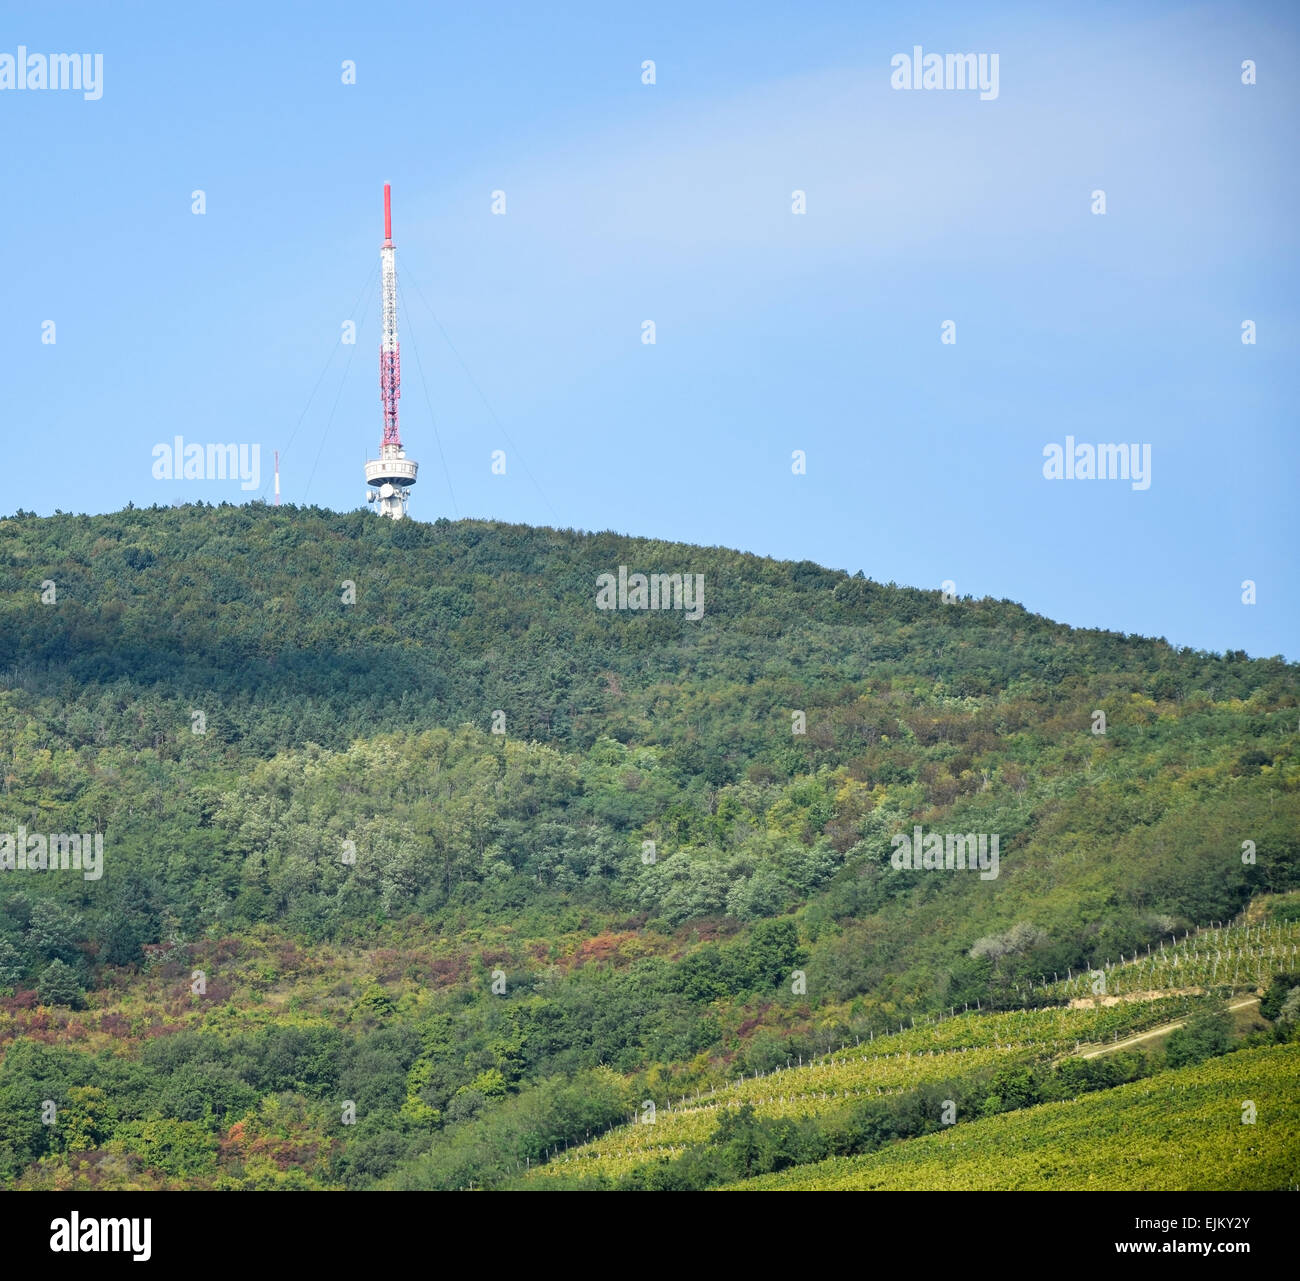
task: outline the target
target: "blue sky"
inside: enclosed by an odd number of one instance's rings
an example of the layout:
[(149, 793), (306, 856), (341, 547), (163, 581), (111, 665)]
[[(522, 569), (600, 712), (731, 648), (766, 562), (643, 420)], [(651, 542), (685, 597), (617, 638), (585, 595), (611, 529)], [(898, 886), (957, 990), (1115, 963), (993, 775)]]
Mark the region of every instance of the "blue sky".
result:
[[(1011, 599), (1066, 623), (1164, 636), (1176, 644), (1297, 657), (1297, 94), (1300, 17), (1293, 5), (1089, 4), (1066, 16), (1039, 5), (687, 4), (428, 5), (395, 2), (371, 9), (355, 5), (7, 5), (0, 15), (0, 52), (103, 53), (103, 96), (0, 89), (7, 176), (0, 190), (0, 509), (99, 511), (183, 500), (247, 501), (237, 483), (155, 481), (152, 447), (171, 440), (260, 443), (265, 481), (280, 448), (284, 499), (352, 509), (363, 501), (362, 461), (379, 442), (377, 269), (384, 181), (392, 182), (403, 329), (403, 439), (422, 467), (412, 517), (470, 516), (624, 532), (817, 561), (885, 581)], [(1075, 440), (1150, 444), (1151, 486), (1044, 479), (1043, 447)], [(926, 52), (999, 54), (999, 93), (892, 90), (890, 58), (919, 44)], [(506, 476), (491, 474), (492, 450), (507, 450)], [(1256, 60), (1258, 84), (1241, 84), (1242, 60)], [(359, 326), (354, 349), (339, 342), (346, 319)], [(793, 450), (806, 451), (807, 475), (791, 474)], [(1257, 604), (1240, 603), (1244, 579), (1257, 583)], [(1241, 343), (1242, 321), (1256, 322), (1257, 344)]]

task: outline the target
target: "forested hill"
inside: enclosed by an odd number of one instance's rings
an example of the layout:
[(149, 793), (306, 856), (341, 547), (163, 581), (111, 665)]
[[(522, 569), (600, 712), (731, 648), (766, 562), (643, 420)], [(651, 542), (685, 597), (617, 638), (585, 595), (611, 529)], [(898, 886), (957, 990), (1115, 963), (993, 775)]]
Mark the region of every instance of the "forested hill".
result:
[[(947, 951), (950, 970), (977, 935), (1033, 917), (1026, 968), (1059, 968), (1150, 941), (1157, 918), (1194, 924), (1231, 915), (1254, 888), (1285, 888), (1297, 853), (1297, 668), (1282, 662), (1175, 650), (1163, 642), (1060, 627), (1006, 601), (957, 599), (715, 548), (475, 522), (393, 523), (356, 513), (249, 505), (0, 520), (0, 750), (4, 819), (35, 831), (104, 831), (107, 847), (103, 883), (45, 882), (31, 892), (76, 898), (89, 932), (81, 960), (133, 961), (167, 922), (183, 936), (255, 921), (283, 921), (312, 936), (415, 910), (436, 917), (452, 904), (493, 920), (546, 903), (579, 903), (671, 928), (704, 916), (753, 921), (805, 904), (845, 944), (844, 990), (873, 986), (922, 951)], [(1003, 869), (996, 881), (927, 877), (889, 867), (890, 837), (919, 823), (936, 830), (1000, 834)], [(703, 576), (703, 611), (597, 609), (597, 577), (638, 572)], [(912, 1000), (944, 999), (956, 979), (930, 994), (914, 975)], [(357, 863), (341, 865), (336, 846), (356, 842)], [(1238, 857), (1247, 838), (1260, 852), (1254, 865)]]
[[(91, 690), (125, 681), (163, 705), (215, 700), (207, 741), (262, 751), (314, 742), (337, 747), (377, 730), (474, 723), (488, 729), (492, 710), (505, 710), (509, 736), (586, 749), (600, 736), (708, 753), (718, 783), (762, 762), (784, 770), (861, 760), (864, 780), (899, 782), (914, 752), (944, 738), (969, 752), (1027, 728), (1066, 730), (1062, 717), (1105, 704), (1121, 724), (1154, 711), (1253, 698), (1269, 706), (1296, 691), (1295, 666), (1176, 650), (1164, 642), (1058, 626), (1008, 601), (962, 599), (945, 604), (938, 592), (886, 586), (806, 562), (779, 562), (722, 549), (477, 522), (378, 522), (367, 514), (257, 506), (126, 510), (107, 516), (18, 517), (0, 521), (0, 660), (9, 681), (41, 694), (67, 680)], [(627, 572), (703, 575), (703, 612), (596, 609), (597, 576)], [(807, 712), (806, 742), (791, 742), (790, 711)], [(55, 584), (54, 609), (40, 601), (44, 581)]]
[[(70, 1178), (78, 1150), (106, 1145), (134, 1161), (76, 1177), (232, 1186), (456, 1186), (496, 1179), (612, 1123), (643, 1098), (715, 1088), (736, 1065), (752, 1073), (944, 1011), (1048, 1003), (1050, 982), (1242, 911), (1254, 896), (1300, 885), (1300, 684), (1295, 666), (1062, 627), (1004, 601), (957, 599), (732, 551), (469, 521), (395, 524), (367, 514), (251, 505), (0, 519), (0, 1179)], [(1001, 843), (998, 875), (894, 867), (895, 837), (924, 832), (978, 834)], [(102, 876), (5, 868), (6, 835), (101, 834)], [(630, 574), (683, 575), (703, 609), (598, 609), (598, 582)], [(39, 1122), (43, 1098), (74, 1109), (57, 1133)], [(357, 1102), (358, 1126), (339, 1129), (339, 1099)]]

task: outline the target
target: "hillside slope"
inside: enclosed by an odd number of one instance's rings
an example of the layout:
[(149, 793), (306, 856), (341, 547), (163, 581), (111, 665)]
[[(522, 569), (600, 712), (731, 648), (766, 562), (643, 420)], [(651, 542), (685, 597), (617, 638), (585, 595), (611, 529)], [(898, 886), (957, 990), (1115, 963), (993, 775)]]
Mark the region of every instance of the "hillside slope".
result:
[[(982, 1120), (861, 1157), (841, 1158), (732, 1184), (732, 1190), (1128, 1190), (1157, 1191), (1257, 1189), (1288, 1190), (1300, 1179), (1300, 1048), (1293, 1044), (1248, 1050), (1070, 1102), (1053, 1103)], [(1243, 1124), (1243, 1104), (1254, 1104), (1253, 1120)]]
[[(339, 1073), (266, 1072), (262, 1039), (236, 1052), (217, 1035), (223, 1020), (304, 966), (315, 976), (271, 1022), (311, 1015), (306, 1036), (383, 1058), (385, 1086), (367, 1102), (369, 1157), (346, 1177), (361, 1185), (556, 1082), (608, 1068), (671, 1094), (964, 1006), (1008, 1008), (1076, 995), (1077, 975), (1240, 913), (1251, 898), (1300, 884), (1300, 684), (1293, 664), (1175, 650), (1163, 642), (1065, 628), (1008, 602), (959, 600), (725, 550), (474, 522), (387, 523), (361, 513), (250, 506), (0, 519), (0, 833), (102, 833), (103, 877), (0, 871), (0, 1046), (70, 1035), (83, 1016), (51, 1020), (44, 1007), (78, 1007), (131, 1027), (119, 1049), (136, 1056), (143, 1027), (189, 1027), (168, 1069), (242, 1082), (221, 1098), (201, 1088), (170, 1118), (223, 1133), (239, 1100), (283, 1087), (323, 1101), (341, 1087)], [(975, 832), (999, 839), (998, 876), (894, 868), (895, 836)], [(633, 572), (703, 576), (703, 613), (597, 609), (598, 577)], [(11, 1173), (56, 1143), (23, 1123), (8, 1141)], [(135, 1025), (127, 993), (176, 1007)], [(264, 940), (263, 978), (242, 968), (253, 938)], [(209, 988), (192, 995), (186, 974), (201, 965)], [(146, 1124), (145, 1101), (117, 1121)], [(326, 954), (363, 983), (331, 975)]]

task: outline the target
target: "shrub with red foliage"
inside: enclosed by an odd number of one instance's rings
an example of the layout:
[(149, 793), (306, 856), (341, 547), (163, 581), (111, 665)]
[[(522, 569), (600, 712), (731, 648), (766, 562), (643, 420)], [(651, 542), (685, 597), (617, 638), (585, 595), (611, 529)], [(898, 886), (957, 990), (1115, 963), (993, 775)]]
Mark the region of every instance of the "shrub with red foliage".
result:
[(457, 982), (465, 975), (467, 968), (465, 959), (462, 955), (449, 957), (433, 958), (428, 965), (428, 969), (434, 981), (439, 984)]
[(738, 1039), (743, 1040), (764, 1023), (763, 1015), (768, 1007), (764, 1005), (756, 1017), (744, 1019), (735, 1031)]
[(242, 1148), (245, 1141), (246, 1122), (241, 1120), (232, 1124), (223, 1136), (219, 1137), (219, 1160), (224, 1163), (228, 1159), (242, 1155)]
[(575, 969), (590, 962), (605, 963), (619, 962), (624, 959), (622, 949), (624, 944), (636, 936), (626, 933), (613, 933), (606, 931), (580, 944), (573, 954), (572, 963)]
[(98, 1027), (101, 1032), (116, 1037), (125, 1038), (130, 1036), (130, 1022), (124, 1015), (114, 1012), (108, 1012), (100, 1015), (98, 1022)]

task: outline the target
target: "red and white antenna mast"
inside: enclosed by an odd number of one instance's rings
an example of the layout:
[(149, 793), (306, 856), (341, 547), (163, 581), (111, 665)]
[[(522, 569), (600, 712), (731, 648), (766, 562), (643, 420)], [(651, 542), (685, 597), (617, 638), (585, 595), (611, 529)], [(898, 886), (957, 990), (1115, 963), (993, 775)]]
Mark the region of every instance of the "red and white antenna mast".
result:
[(278, 451), (276, 449), (274, 459), (275, 466), (274, 477), (274, 485), (275, 507), (280, 506), (280, 479), (278, 461)]
[(384, 191), (385, 239), (381, 251), (382, 273), (382, 336), (380, 360), (380, 381), (384, 423), (382, 445), (401, 447), (398, 417), (400, 390), (400, 349), (398, 339), (395, 262), (395, 248), (392, 242), (391, 221), (391, 186), (385, 183)]
[(391, 187), (384, 185), (385, 238), (381, 250), (382, 278), (382, 331), (380, 355), (380, 385), (383, 428), (379, 458), (366, 462), (367, 499), (381, 515), (400, 520), (406, 513), (409, 488), (415, 484), (418, 464), (406, 458), (400, 437), (398, 407), (400, 392), (400, 347), (398, 339), (395, 252), (391, 229)]

